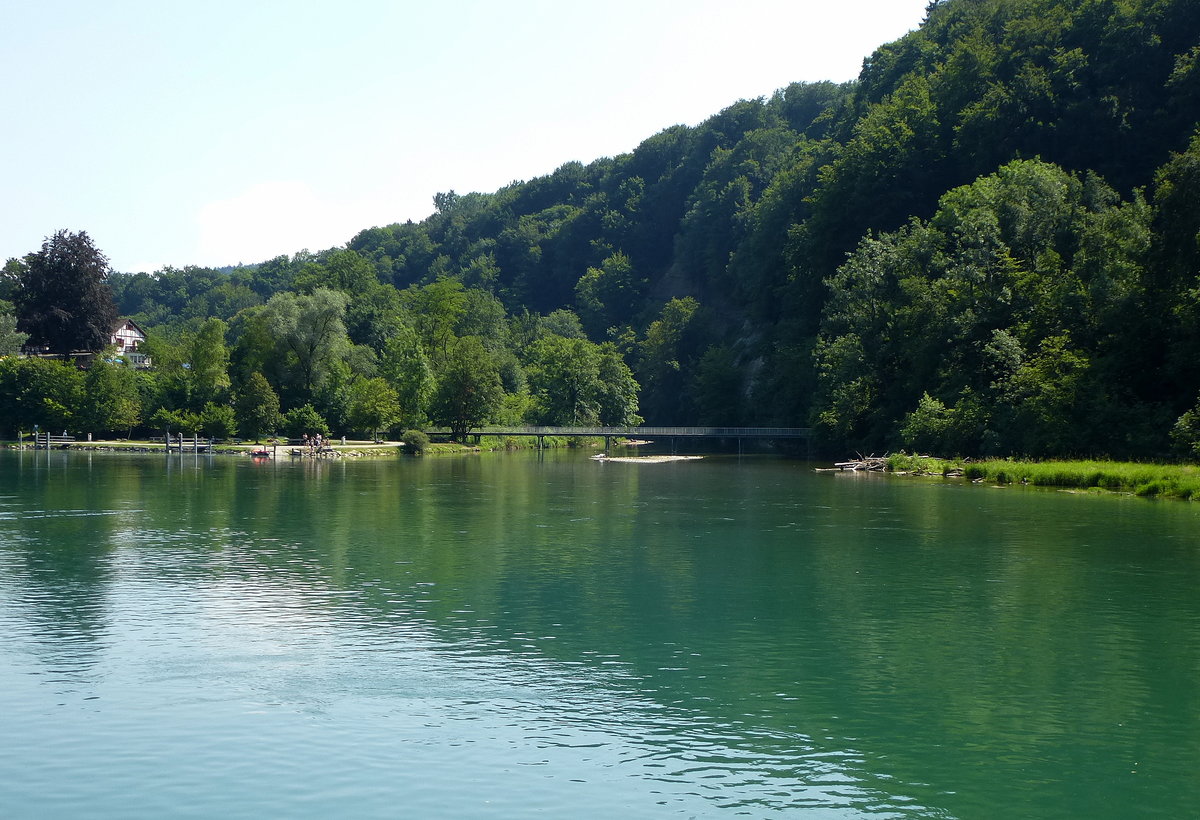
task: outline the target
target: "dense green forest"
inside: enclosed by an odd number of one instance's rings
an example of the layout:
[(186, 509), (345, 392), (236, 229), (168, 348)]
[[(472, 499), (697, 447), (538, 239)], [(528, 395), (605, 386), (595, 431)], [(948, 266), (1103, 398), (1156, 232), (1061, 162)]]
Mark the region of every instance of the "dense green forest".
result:
[[(491, 193), (440, 193), (427, 220), (365, 229), (341, 247), (225, 270), (190, 268), (108, 277), (117, 309), (147, 329), (155, 370), (134, 375), (137, 408), (116, 428), (166, 422), (271, 428), (287, 417), (294, 429), (369, 430), (437, 422), (463, 428), (489, 421), (815, 426), (830, 451), (909, 448), (951, 454), (1100, 455), (1142, 458), (1200, 454), (1200, 9), (1194, 0), (945, 0), (931, 3), (920, 29), (872, 53), (855, 83), (792, 84), (767, 99), (740, 101), (696, 126), (672, 126), (620, 156), (573, 164)], [(26, 399), (0, 425), (29, 421), (30, 407), (61, 406), (64, 424), (84, 422), (84, 398)], [(5, 297), (17, 301), (31, 256), (6, 265)], [(0, 392), (28, 380), (11, 362), (0, 376)]]

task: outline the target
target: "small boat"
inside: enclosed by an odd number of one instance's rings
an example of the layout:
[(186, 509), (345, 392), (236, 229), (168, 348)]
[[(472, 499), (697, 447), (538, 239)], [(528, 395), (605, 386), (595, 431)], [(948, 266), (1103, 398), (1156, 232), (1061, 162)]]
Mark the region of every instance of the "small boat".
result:
[(255, 459), (267, 459), (271, 458), (271, 452), (265, 448), (259, 448), (251, 451), (251, 457)]

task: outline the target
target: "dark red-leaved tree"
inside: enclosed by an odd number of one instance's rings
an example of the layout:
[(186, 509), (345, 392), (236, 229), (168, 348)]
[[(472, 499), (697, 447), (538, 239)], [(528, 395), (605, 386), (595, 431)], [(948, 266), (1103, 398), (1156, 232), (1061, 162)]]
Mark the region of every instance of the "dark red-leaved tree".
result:
[(119, 316), (107, 280), (109, 269), (108, 260), (93, 244), (86, 232), (72, 233), (62, 229), (45, 240), (40, 251), (26, 255), (14, 295), (18, 317), (18, 329), (30, 335), (29, 344), (48, 346), (51, 352), (67, 354), (78, 351), (99, 351), (109, 344)]

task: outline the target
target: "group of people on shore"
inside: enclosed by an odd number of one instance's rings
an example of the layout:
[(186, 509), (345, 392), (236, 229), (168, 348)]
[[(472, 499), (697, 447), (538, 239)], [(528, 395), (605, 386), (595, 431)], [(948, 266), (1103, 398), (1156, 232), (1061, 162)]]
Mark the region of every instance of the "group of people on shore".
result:
[(317, 453), (321, 452), (323, 448), (331, 446), (331, 442), (319, 433), (310, 436), (306, 432), (302, 437), (301, 444), (302, 448), (306, 449), (311, 453)]

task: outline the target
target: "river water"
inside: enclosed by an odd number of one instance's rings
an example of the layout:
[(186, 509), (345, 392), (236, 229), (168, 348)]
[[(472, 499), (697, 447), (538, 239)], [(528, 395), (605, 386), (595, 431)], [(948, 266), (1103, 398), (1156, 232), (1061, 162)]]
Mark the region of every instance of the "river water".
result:
[(255, 463), (230, 457), (5, 452), (0, 460), (0, 812), (9, 817), (709, 817), (916, 818), (1193, 816), (1200, 804), (1200, 505), (814, 471), (807, 463), (759, 457), (716, 457), (670, 464), (599, 464), (575, 452), (375, 461)]

